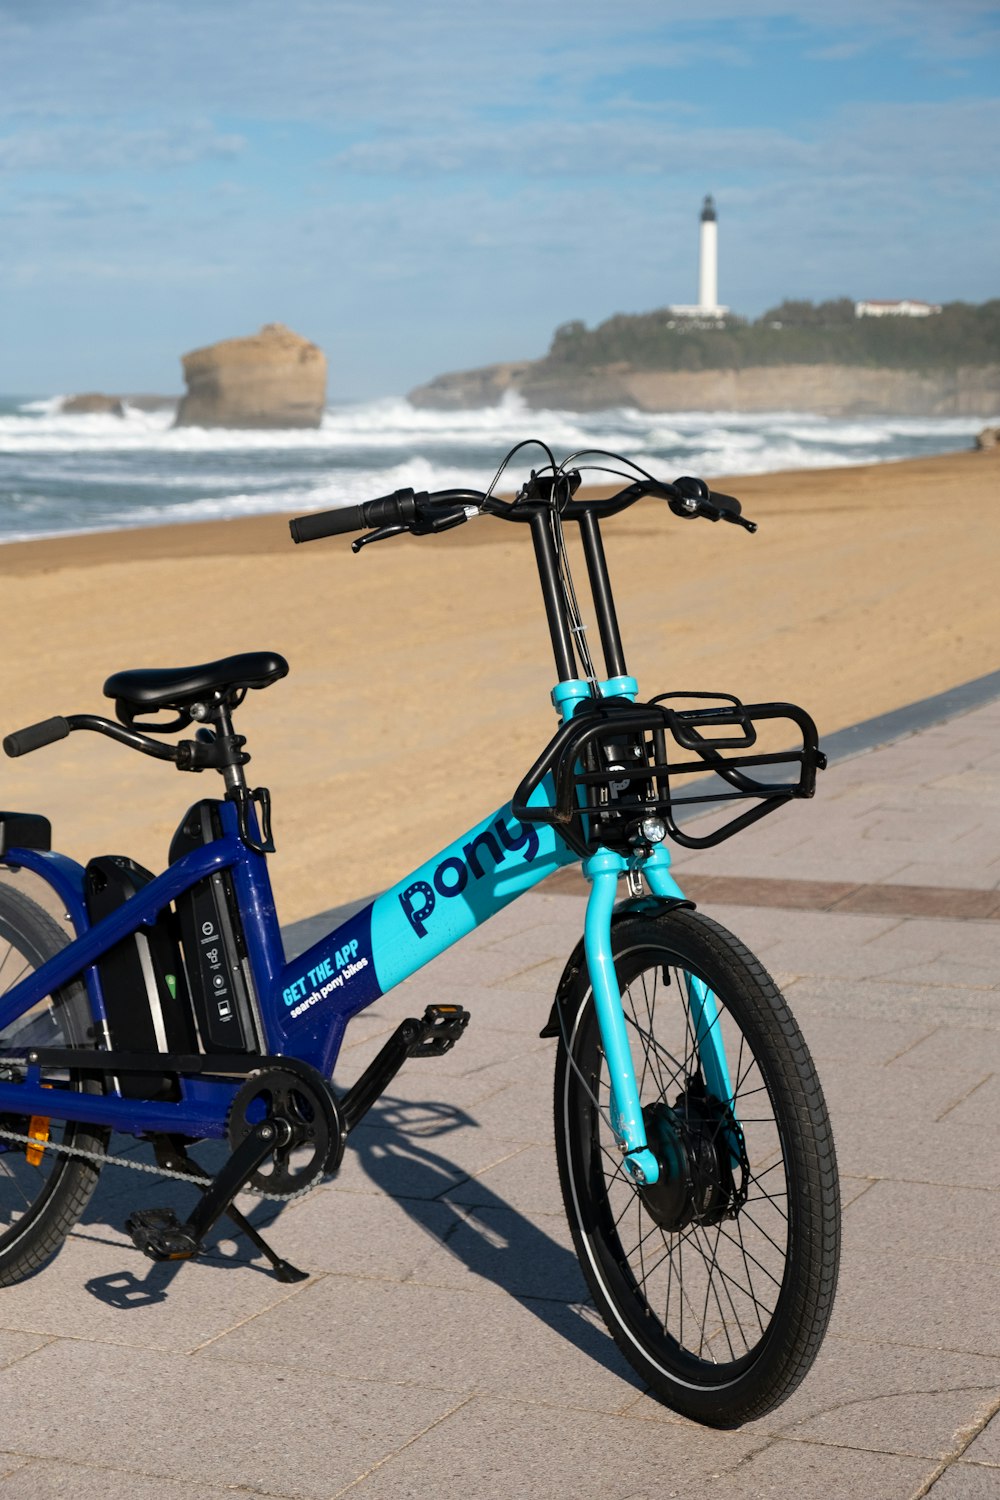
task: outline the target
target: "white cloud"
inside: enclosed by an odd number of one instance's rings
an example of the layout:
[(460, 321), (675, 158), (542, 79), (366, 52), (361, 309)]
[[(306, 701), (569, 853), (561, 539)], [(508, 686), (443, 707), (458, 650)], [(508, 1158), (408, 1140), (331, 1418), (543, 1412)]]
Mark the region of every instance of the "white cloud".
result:
[(221, 133), (207, 125), (149, 128), (131, 128), (108, 125), (64, 125), (24, 127), (0, 138), (0, 171), (23, 173), (55, 171), (60, 172), (153, 171), (184, 166), (203, 160), (236, 157), (246, 148), (245, 138), (235, 132)]

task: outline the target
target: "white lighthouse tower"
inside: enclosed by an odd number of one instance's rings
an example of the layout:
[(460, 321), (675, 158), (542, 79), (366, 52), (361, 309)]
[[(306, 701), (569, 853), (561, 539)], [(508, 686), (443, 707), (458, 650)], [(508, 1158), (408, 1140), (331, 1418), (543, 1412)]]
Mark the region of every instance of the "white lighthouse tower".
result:
[(704, 199), (700, 217), (699, 272), (698, 303), (694, 305), (671, 304), (669, 311), (677, 317), (698, 321), (703, 326), (721, 326), (722, 321), (729, 312), (729, 308), (718, 303), (718, 236), (717, 215), (713, 197), (708, 194)]
[(699, 313), (708, 316), (719, 316), (717, 289), (718, 249), (717, 216), (713, 198), (708, 194), (704, 200), (700, 218), (699, 296), (698, 301)]

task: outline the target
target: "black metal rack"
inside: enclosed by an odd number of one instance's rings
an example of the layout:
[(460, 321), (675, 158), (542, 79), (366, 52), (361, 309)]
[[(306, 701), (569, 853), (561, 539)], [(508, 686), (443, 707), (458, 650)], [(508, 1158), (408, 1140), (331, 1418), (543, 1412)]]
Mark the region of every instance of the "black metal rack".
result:
[[(792, 799), (813, 796), (816, 772), (826, 766), (813, 719), (798, 706), (784, 703), (745, 705), (730, 694), (668, 693), (638, 704), (623, 698), (583, 699), (571, 719), (562, 725), (518, 787), (511, 808), (520, 821), (552, 824), (576, 853), (586, 857), (601, 847), (634, 854), (651, 842), (641, 827), (645, 819), (661, 818), (671, 839), (693, 850), (714, 846)], [(676, 809), (704, 804), (706, 813), (715, 804), (749, 800), (754, 803), (718, 828), (696, 836), (677, 827)], [(802, 740), (794, 749), (766, 753), (756, 749), (760, 723), (785, 719)], [(720, 780), (676, 788), (671, 784), (677, 777), (708, 771)], [(550, 804), (530, 804), (530, 798), (551, 774), (555, 800)], [(769, 780), (758, 773), (783, 768), (794, 770), (794, 779)], [(670, 700), (704, 700), (704, 706), (680, 709), (669, 706)]]

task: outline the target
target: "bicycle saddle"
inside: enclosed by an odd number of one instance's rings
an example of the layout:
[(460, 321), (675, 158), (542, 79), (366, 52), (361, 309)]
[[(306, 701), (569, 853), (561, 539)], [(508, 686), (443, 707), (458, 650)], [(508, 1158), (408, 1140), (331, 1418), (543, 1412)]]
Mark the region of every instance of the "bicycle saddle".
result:
[(131, 670), (115, 673), (105, 681), (103, 691), (105, 696), (147, 710), (168, 707), (183, 707), (214, 691), (261, 689), (288, 674), (288, 663), (280, 654), (269, 652), (250, 652), (191, 667)]

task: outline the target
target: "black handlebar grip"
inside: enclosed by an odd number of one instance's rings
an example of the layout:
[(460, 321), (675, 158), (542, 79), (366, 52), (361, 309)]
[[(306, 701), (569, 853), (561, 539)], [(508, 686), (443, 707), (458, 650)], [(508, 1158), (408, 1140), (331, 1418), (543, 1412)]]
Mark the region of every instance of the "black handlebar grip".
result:
[(365, 523), (362, 514), (362, 506), (350, 506), (331, 511), (322, 512), (292, 519), (289, 524), (292, 538), (295, 543), (302, 543), (333, 535), (346, 533), (363, 529)]
[(71, 726), (65, 717), (56, 716), (30, 726), (9, 735), (3, 740), (3, 749), (8, 757), (15, 758), (66, 738), (71, 733)]
[(401, 489), (387, 496), (377, 498), (359, 505), (344, 507), (290, 520), (290, 531), (294, 542), (299, 543), (387, 525), (409, 524), (416, 517), (413, 489)]

